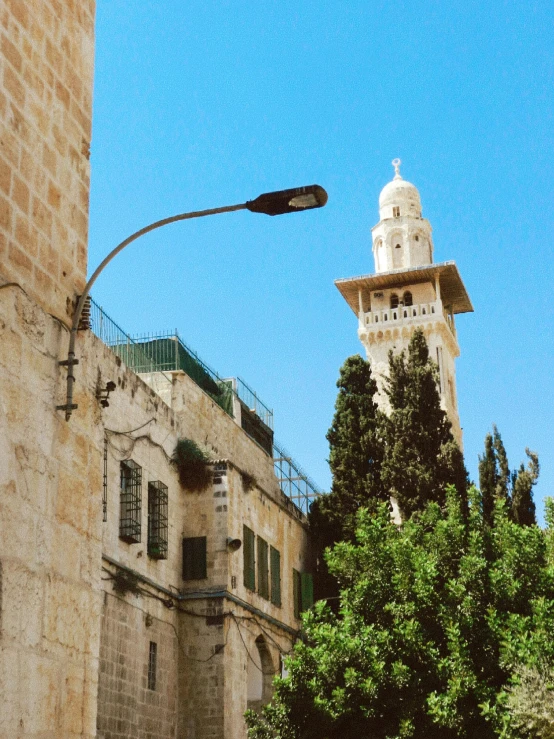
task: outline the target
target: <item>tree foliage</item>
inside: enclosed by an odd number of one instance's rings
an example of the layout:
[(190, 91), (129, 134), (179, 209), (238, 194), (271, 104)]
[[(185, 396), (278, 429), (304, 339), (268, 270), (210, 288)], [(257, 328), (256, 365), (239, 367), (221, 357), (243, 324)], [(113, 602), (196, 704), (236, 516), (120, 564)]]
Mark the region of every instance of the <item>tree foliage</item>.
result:
[(386, 494), (381, 481), (381, 469), (383, 454), (382, 427), (383, 417), (374, 399), (377, 392), (377, 385), (372, 375), (369, 363), (358, 354), (347, 359), (341, 368), (337, 386), (339, 390), (336, 401), (334, 419), (327, 435), (330, 446), (329, 462), (333, 480), (330, 494), (315, 500), (310, 512), (310, 523), (318, 564), (314, 582), (316, 595), (321, 598), (338, 595), (334, 578), (330, 577), (322, 555), (325, 549), (339, 541), (353, 535), (355, 516), (361, 506), (370, 506), (376, 499), (387, 500)]
[(479, 479), (482, 496), (485, 519), (488, 525), (492, 525), (492, 513), (495, 501), (501, 499), (506, 501), (514, 521), (521, 525), (534, 525), (536, 521), (532, 490), (538, 479), (540, 470), (538, 455), (527, 448), (526, 453), (529, 460), (527, 468), (522, 463), (518, 469), (511, 473), (505, 448), (500, 434), (497, 427), (493, 424), (493, 434), (488, 433), (485, 438), (485, 448), (483, 456), (479, 456)]
[(304, 637), (288, 661), (289, 676), (276, 682), (275, 697), (259, 717), (249, 716), (250, 739), (329, 739), (355, 736), (388, 739), (512, 738), (526, 736), (522, 733), (515, 701), (523, 669), (549, 671), (554, 664), (554, 587), (552, 514), (546, 532), (535, 526), (520, 526), (511, 519), (506, 501), (496, 500), (492, 528), (485, 520), (480, 493), (471, 488), (468, 517), (464, 516), (458, 493), (450, 486), (444, 507), (432, 502), (398, 527), (391, 522), (388, 506), (381, 503), (376, 513), (360, 511), (355, 541), (339, 543), (328, 555), (329, 568), (341, 586), (340, 612), (334, 615), (323, 602), (304, 615)]
[(390, 412), (385, 424), (385, 453), (382, 469), (383, 483), (396, 499), (404, 517), (422, 508), (431, 500), (444, 504), (446, 486), (452, 483), (465, 503), (467, 475), (464, 465), (462, 453), (452, 435), (450, 422), (441, 405), (438, 387), (438, 367), (430, 359), (428, 346), (422, 331), (417, 329), (412, 335), (407, 353), (389, 354), (389, 375), (385, 386), (390, 405)]

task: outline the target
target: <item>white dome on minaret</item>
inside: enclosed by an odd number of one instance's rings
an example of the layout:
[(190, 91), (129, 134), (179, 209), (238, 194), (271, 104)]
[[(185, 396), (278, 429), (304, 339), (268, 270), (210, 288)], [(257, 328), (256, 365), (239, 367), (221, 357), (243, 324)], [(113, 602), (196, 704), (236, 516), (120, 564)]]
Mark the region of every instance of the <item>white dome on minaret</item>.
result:
[(394, 159), (392, 163), (395, 169), (395, 177), (382, 190), (379, 199), (380, 221), (372, 230), (373, 253), (376, 273), (382, 273), (397, 269), (403, 269), (433, 263), (433, 247), (430, 222), (422, 217), (420, 196), (416, 186), (402, 178), (399, 169), (401, 163), (399, 159)]
[(381, 192), (379, 198), (380, 220), (395, 217), (393, 208), (400, 208), (400, 214), (403, 216), (421, 217), (421, 204), (419, 192), (413, 184), (403, 179), (400, 173), (399, 168), (401, 163), (400, 159), (393, 159), (393, 165), (395, 168), (395, 175), (392, 181), (387, 184)]

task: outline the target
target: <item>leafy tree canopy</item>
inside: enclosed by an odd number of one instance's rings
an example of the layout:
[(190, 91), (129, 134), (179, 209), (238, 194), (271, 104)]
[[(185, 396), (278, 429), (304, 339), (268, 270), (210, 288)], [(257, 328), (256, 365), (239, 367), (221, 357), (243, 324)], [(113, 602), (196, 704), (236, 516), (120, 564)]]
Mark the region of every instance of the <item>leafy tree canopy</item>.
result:
[(554, 665), (554, 526), (551, 506), (546, 532), (535, 526), (519, 526), (512, 520), (505, 500), (495, 501), (493, 528), (486, 523), (479, 491), (470, 489), (469, 516), (464, 516), (458, 493), (450, 486), (444, 508), (433, 502), (399, 526), (392, 524), (387, 504), (381, 504), (375, 514), (360, 510), (355, 541), (338, 544), (328, 555), (329, 567), (341, 586), (340, 612), (334, 615), (322, 601), (304, 616), (304, 638), (288, 661), (289, 677), (276, 681), (275, 697), (260, 716), (249, 714), (250, 739), (329, 739), (361, 736), (377, 739), (417, 739), (551, 737), (552, 733), (522, 733), (522, 721), (529, 721), (526, 705), (514, 688), (527, 669), (545, 675)]

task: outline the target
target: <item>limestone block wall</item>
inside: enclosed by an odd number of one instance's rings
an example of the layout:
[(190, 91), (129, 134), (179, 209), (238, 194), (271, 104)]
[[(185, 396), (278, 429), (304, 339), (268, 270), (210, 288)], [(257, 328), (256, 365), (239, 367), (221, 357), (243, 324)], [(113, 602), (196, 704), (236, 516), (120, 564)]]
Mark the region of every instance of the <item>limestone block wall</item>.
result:
[(71, 302), (84, 285), (87, 265), (87, 245), (93, 64), (94, 58), (94, 22), (95, 0), (3, 0), (0, 9), (0, 251), (1, 274), (7, 279), (23, 283), (29, 294), (49, 312), (66, 321), (70, 318)]
[[(310, 569), (307, 534), (304, 517), (282, 494), (274, 474), (272, 459), (251, 440), (242, 429), (183, 372), (172, 373), (170, 381), (154, 376), (139, 377), (130, 371), (100, 342), (91, 336), (81, 337), (79, 350), (85, 375), (78, 378), (76, 398), (87, 397), (111, 380), (117, 384), (106, 409), (98, 409), (98, 447), (101, 451), (106, 438), (106, 481), (106, 520), (103, 527), (103, 571), (105, 596), (101, 635), (101, 655), (99, 679), (98, 730), (103, 739), (118, 739), (124, 736), (149, 736), (133, 722), (133, 716), (141, 716), (141, 725), (150, 725), (154, 715), (160, 723), (159, 736), (169, 736), (177, 725), (177, 735), (187, 739), (244, 739), (246, 730), (243, 717), (253, 688), (261, 690), (259, 705), (270, 697), (272, 676), (279, 671), (280, 655), (290, 651), (300, 622), (294, 617), (292, 567), (301, 572)], [(281, 606), (244, 587), (244, 550), (229, 551), (227, 537), (242, 540), (244, 524), (281, 553)], [(130, 458), (142, 468), (141, 542), (127, 543), (119, 537), (120, 462)], [(184, 490), (169, 460), (178, 438), (192, 438), (214, 458), (212, 481), (203, 491)], [(147, 483), (159, 479), (168, 487), (168, 559), (158, 560), (147, 555)], [(157, 648), (174, 657), (168, 672), (177, 689), (176, 706), (144, 688), (146, 650), (153, 638), (153, 624), (158, 624)], [(181, 543), (184, 536), (207, 538), (207, 576), (203, 580), (183, 580)], [(138, 574), (141, 592), (118, 593), (112, 576), (123, 569)], [(151, 386), (163, 391), (174, 408), (169, 408)], [(263, 676), (263, 686), (256, 688), (256, 679)], [(100, 490), (96, 505), (101, 506)]]
[(96, 500), (102, 483), (102, 460), (96, 436), (96, 406), (83, 392), (80, 413), (69, 426), (55, 406), (59, 399), (61, 372), (57, 362), (67, 348), (67, 333), (59, 322), (43, 311), (20, 287), (8, 284), (0, 287), (0, 503), (0, 693), (3, 702), (0, 712), (0, 739), (36, 737), (51, 739), (95, 736), (100, 608), (101, 511)]
[[(105, 591), (101, 627), (99, 701), (98, 728), (97, 739), (174, 739), (176, 732), (179, 645), (176, 627), (177, 616), (153, 598), (132, 595), (128, 597)], [(151, 644), (155, 644), (156, 658), (155, 682), (149, 684), (148, 672), (150, 661)]]

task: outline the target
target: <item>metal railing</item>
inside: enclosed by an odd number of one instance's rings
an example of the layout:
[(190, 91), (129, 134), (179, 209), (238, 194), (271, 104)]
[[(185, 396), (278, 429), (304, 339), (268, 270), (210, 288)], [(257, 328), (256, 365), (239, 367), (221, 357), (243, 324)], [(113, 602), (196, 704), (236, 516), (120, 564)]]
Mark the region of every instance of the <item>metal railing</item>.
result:
[(287, 497), (291, 499), (302, 512), (307, 515), (312, 502), (323, 493), (285, 449), (274, 442), (273, 448), (274, 460), (274, 470), (282, 491)]
[[(199, 376), (193, 365), (189, 365), (187, 373), (202, 388), (209, 380), (222, 391), (220, 406), (233, 418), (232, 404), (222, 402), (231, 394), (238, 398), (262, 420), (269, 428), (273, 429), (273, 411), (266, 406), (252, 389), (240, 378), (236, 378), (236, 391), (230, 381), (223, 379), (179, 338), (177, 331), (164, 334), (150, 334), (131, 337), (112, 320), (95, 301), (91, 299), (90, 327), (94, 334), (116, 354), (129, 368), (138, 373), (158, 373), (171, 385), (171, 378), (164, 373), (176, 369), (182, 369), (183, 361), (187, 362), (187, 355), (200, 369), (204, 376)], [(307, 514), (313, 500), (324, 494), (283, 447), (273, 441), (273, 461), (275, 474), (283, 494), (289, 498), (303, 514)], [(169, 340), (172, 344), (159, 344)], [(207, 388), (208, 393), (217, 400)]]
[[(236, 378), (235, 384), (223, 378), (200, 358), (196, 352), (187, 346), (176, 330), (172, 332), (158, 332), (133, 336), (133, 341), (142, 346), (158, 367), (166, 371), (182, 369), (197, 382), (197, 378), (193, 376), (194, 370), (186, 367), (188, 358), (192, 358), (221, 390), (226, 393), (232, 393), (260, 418), (269, 428), (273, 429), (273, 412), (259, 397), (253, 389), (240, 378)], [(233, 415), (232, 410), (228, 410), (229, 414)]]
[(249, 409), (255, 413), (267, 426), (273, 430), (273, 410), (269, 409), (260, 399), (255, 392), (239, 376), (236, 380), (237, 395)]
[[(163, 372), (163, 369), (157, 366), (152, 358), (145, 353), (143, 348), (112, 320), (96, 302), (91, 299), (90, 308), (90, 327), (94, 334), (116, 354), (130, 368), (137, 372), (151, 373), (156, 372)], [(166, 375), (163, 375), (170, 384), (172, 379)]]

